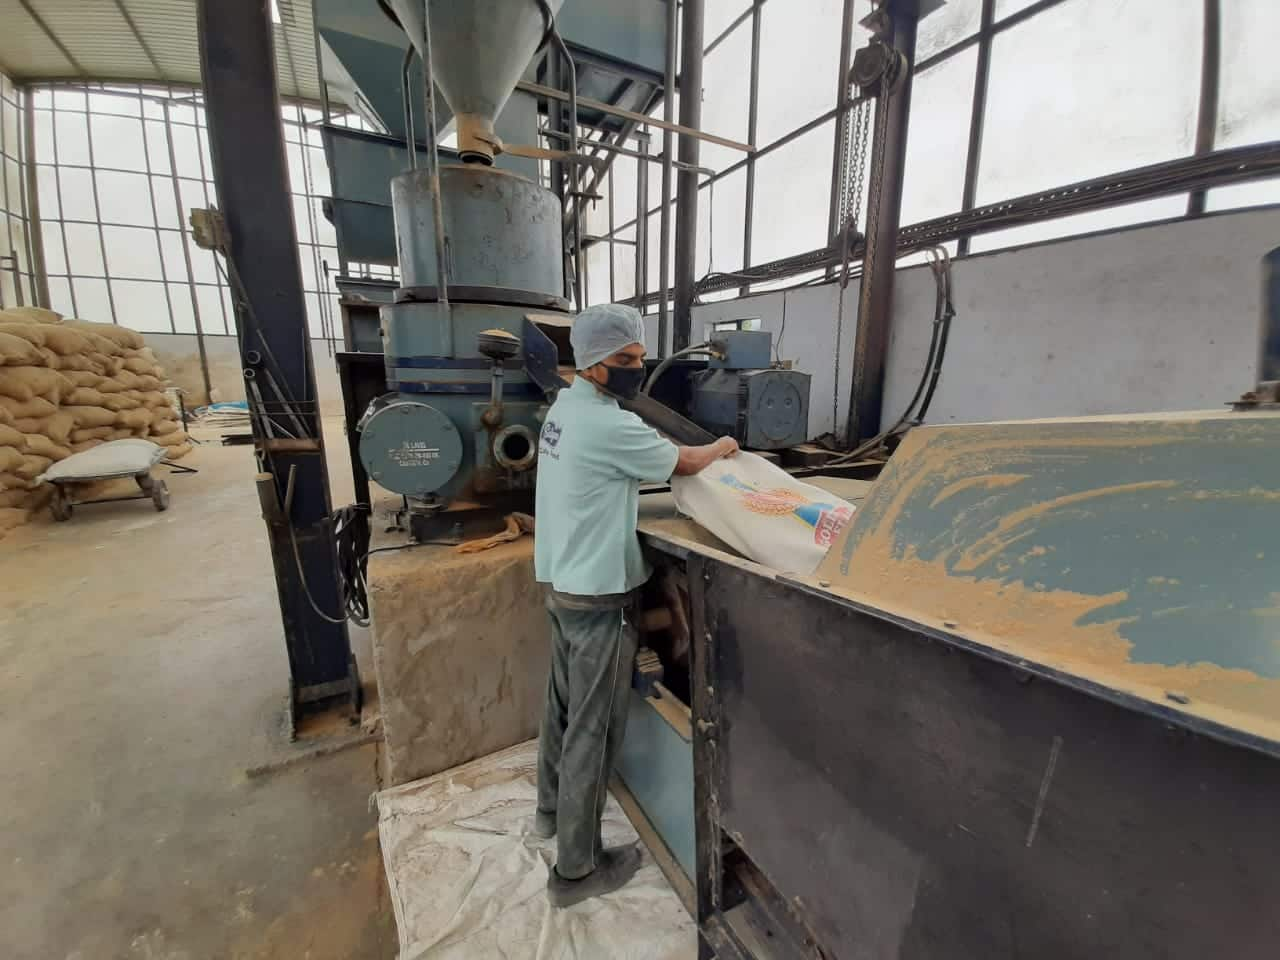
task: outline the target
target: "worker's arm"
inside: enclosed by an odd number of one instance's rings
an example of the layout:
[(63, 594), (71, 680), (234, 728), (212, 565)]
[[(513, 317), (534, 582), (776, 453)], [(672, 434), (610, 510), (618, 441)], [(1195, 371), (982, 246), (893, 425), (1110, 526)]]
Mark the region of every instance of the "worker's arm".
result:
[(739, 451), (739, 446), (736, 440), (730, 437), (722, 437), (713, 443), (700, 446), (679, 446), (677, 463), (673, 472), (674, 476), (687, 476), (699, 473), (717, 459), (731, 457)]

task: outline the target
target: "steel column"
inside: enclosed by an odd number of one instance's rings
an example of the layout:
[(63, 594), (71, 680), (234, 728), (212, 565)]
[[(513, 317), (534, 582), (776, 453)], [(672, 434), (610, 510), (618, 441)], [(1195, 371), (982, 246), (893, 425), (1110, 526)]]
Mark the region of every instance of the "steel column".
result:
[[(852, 57), (853, 30), (855, 21), (855, 0), (844, 0), (841, 27), (841, 40), (836, 97), (837, 115), (833, 145), (831, 184), (829, 195), (828, 242), (834, 242), (840, 214), (840, 185), (843, 156), (843, 148), (841, 131), (846, 121), (845, 116), (850, 104), (850, 73)], [(834, 268), (829, 266), (825, 274), (829, 277), (833, 276)], [(860, 189), (860, 184), (854, 188)]]
[(308, 436), (289, 441), (270, 437), (262, 415), (252, 417), (264, 516), (267, 522), (291, 672), (292, 707), (337, 696), (359, 697), (337, 577), (327, 473), (319, 420), (314, 402), (314, 377), (280, 117), (269, 7), (260, 0), (199, 0), (198, 19), (202, 73), (213, 174), (229, 237), (229, 271), (235, 280), (236, 320), (245, 367), (270, 356), (271, 370)]
[[(855, 443), (879, 433), (882, 409), (885, 362), (889, 338), (897, 242), (905, 160), (918, 15), (914, 0), (896, 0), (888, 5), (893, 37), (885, 38), (907, 61), (897, 91), (877, 101), (877, 134), (883, 133), (883, 143), (874, 144), (869, 181), (878, 197), (869, 197), (868, 225), (860, 287), (859, 304), (853, 361), (853, 380), (846, 432), (848, 443)], [(880, 114), (886, 114), (882, 125)]]
[[(642, 291), (647, 281), (648, 252), (648, 224), (649, 220), (647, 211), (648, 191), (648, 160), (649, 142), (648, 129), (646, 124), (644, 136), (638, 140), (639, 152), (643, 158), (637, 161), (636, 168), (637, 209), (640, 219), (636, 229), (634, 276), (634, 289), (638, 292)], [(612, 264), (613, 249), (611, 244), (609, 250)]]
[[(675, 248), (675, 314), (673, 348), (678, 351), (691, 345), (691, 314), (695, 278), (698, 178), (696, 171), (681, 168), (678, 177)], [(704, 0), (685, 0), (681, 27), (682, 49), (680, 79), (680, 122), (683, 127), (697, 129), (701, 126)], [(700, 145), (696, 138), (682, 134), (679, 145), (678, 157), (681, 162), (693, 166), (699, 165)]]
[[(973, 210), (976, 201), (976, 188), (981, 158), (981, 147), (984, 129), (985, 111), (990, 69), (990, 57), (993, 40), (994, 0), (982, 0), (981, 22), (977, 55), (975, 83), (971, 111), (964, 184), (963, 182), (961, 211)], [(957, 253), (962, 256), (968, 254), (971, 240), (967, 235), (958, 239)]]
[[(674, 100), (676, 89), (676, 63), (678, 43), (678, 8), (676, 0), (667, 0), (666, 39), (663, 103), (663, 118), (666, 126), (663, 131), (662, 199), (660, 213), (659, 286), (659, 333), (658, 356), (663, 359), (669, 354), (672, 333), (668, 291), (670, 272), (671, 208), (673, 183), (675, 139), (670, 128), (674, 121)], [(634, 293), (638, 304), (647, 291), (638, 287)], [(637, 210), (637, 231), (640, 227), (645, 210)]]
[[(1196, 155), (1204, 155), (1213, 152), (1217, 123), (1220, 80), (1221, 44), (1221, 0), (1204, 0), (1200, 96), (1195, 151)], [(1189, 193), (1187, 216), (1199, 216), (1205, 212), (1206, 190), (1201, 189)]]
[[(43, 231), (39, 203), (39, 195), (35, 157), (34, 100), (30, 86), (15, 91), (15, 99), (23, 102), (22, 115), (24, 137), (22, 162), (26, 181), (27, 213), (27, 236), (35, 288), (35, 298), (37, 305), (51, 310), (47, 271), (43, 248)], [(60, 219), (63, 215), (60, 207), (58, 213)]]
[[(756, 142), (758, 129), (759, 77), (763, 0), (755, 0), (751, 10), (752, 18), (751, 58), (748, 109), (748, 140), (753, 146)], [(745, 179), (743, 249), (742, 265), (744, 269), (753, 263), (751, 251), (754, 228), (754, 201), (756, 170), (756, 153), (748, 153)], [(751, 290), (749, 284), (743, 284), (739, 289), (739, 296), (747, 296)], [(715, 183), (713, 178), (709, 183)]]

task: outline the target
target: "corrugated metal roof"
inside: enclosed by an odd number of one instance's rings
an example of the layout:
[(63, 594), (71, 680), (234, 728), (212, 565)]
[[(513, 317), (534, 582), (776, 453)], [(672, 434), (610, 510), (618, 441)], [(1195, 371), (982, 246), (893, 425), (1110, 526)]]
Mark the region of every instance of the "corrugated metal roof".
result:
[[(17, 82), (76, 80), (200, 84), (196, 0), (0, 0), (0, 70)], [(278, 88), (282, 96), (317, 101), (320, 97), (311, 3), (306, 0), (276, 0), (281, 22), (274, 24)]]

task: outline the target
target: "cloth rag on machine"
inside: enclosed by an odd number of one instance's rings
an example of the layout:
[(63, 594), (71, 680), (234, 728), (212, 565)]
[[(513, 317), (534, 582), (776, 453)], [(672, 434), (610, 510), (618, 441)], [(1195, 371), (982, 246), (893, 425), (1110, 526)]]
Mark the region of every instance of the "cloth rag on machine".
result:
[(464, 542), (455, 546), (454, 551), (462, 554), (480, 552), (516, 540), (526, 533), (533, 534), (535, 529), (535, 521), (533, 516), (520, 512), (514, 512), (505, 516), (505, 527), (503, 531), (488, 537)]
[(803, 483), (764, 458), (746, 451), (729, 458), (718, 460), (696, 475), (672, 477), (671, 490), (678, 509), (748, 558), (784, 572), (808, 576), (812, 574), (854, 512), (854, 505), (816, 486)]
[[(638, 874), (621, 890), (562, 910), (550, 907), (544, 887), (555, 856), (555, 840), (538, 840), (531, 831), (536, 804), (536, 741), (530, 741), (431, 777), (377, 793), (379, 835), (400, 939), (400, 960), (475, 960), (479, 958), (528, 958), (536, 960), (693, 960), (697, 955), (696, 926), (647, 851)], [(636, 834), (615, 800), (609, 797), (603, 820), (604, 843), (610, 846), (636, 841)]]

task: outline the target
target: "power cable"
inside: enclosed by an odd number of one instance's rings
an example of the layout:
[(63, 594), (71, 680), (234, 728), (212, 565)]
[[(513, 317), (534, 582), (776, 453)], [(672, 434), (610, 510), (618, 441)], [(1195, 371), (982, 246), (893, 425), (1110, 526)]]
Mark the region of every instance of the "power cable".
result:
[(923, 422), (937, 387), (948, 340), (951, 323), (955, 315), (951, 289), (951, 259), (944, 247), (938, 247), (929, 251), (930, 267), (935, 279), (935, 311), (930, 343), (924, 370), (910, 401), (899, 418), (892, 426), (845, 453), (828, 461), (826, 465), (836, 466), (850, 462), (877, 450), (892, 438)]

